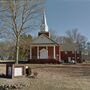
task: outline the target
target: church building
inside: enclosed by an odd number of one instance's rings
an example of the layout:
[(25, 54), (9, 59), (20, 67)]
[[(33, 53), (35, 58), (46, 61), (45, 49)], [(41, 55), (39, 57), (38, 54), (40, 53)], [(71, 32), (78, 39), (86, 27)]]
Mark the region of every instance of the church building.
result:
[(58, 43), (51, 39), (49, 30), (48, 29), (48, 25), (47, 24), (45, 12), (43, 14), (42, 22), (40, 28), (40, 32), (38, 32), (38, 34), (37, 38), (33, 40), (30, 46), (29, 61), (29, 63), (60, 63), (61, 60), (60, 47)]

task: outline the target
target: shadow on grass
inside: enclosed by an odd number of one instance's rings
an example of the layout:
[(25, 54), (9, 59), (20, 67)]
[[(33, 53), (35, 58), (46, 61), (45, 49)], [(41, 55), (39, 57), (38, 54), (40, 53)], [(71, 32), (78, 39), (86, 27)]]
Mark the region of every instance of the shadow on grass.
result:
[(6, 75), (7, 74), (2, 74), (4, 73), (0, 74), (0, 78), (7, 78)]

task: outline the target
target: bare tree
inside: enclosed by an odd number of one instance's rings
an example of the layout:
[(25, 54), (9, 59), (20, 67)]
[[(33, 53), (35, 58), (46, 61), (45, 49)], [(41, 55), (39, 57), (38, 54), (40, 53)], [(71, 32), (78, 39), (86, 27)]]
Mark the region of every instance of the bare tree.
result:
[(63, 45), (61, 44), (65, 44), (64, 43), (65, 36), (57, 36), (56, 40), (58, 44)]
[(63, 50), (70, 51), (68, 50), (73, 51), (75, 50), (75, 49), (80, 51), (84, 51), (84, 50), (86, 47), (87, 38), (79, 33), (78, 30), (79, 29), (74, 29), (66, 31), (66, 35), (65, 36), (61, 36), (57, 37), (57, 42), (62, 45)]
[(83, 51), (86, 47), (87, 38), (79, 33), (78, 30), (79, 29), (71, 29), (73, 30), (68, 30), (66, 33), (66, 42), (68, 42), (74, 44), (74, 48), (77, 48), (78, 50)]
[(51, 29), (49, 29), (50, 34), (50, 38), (54, 40), (55, 42), (57, 37), (55, 30)]
[(8, 34), (8, 36), (7, 37), (11, 35), (12, 35), (12, 38), (15, 38), (16, 52), (16, 63), (18, 64), (19, 48), (20, 36), (24, 33), (30, 32), (36, 25), (37, 27), (37, 24), (35, 24), (39, 21), (35, 18), (39, 17), (43, 7), (44, 1), (45, 0), (0, 0), (0, 19), (2, 24), (3, 30), (6, 30)]
[(24, 60), (28, 59), (28, 56), (30, 45), (32, 42), (32, 36), (31, 35), (27, 35), (25, 34), (20, 37), (21, 38), (20, 43), (20, 53), (19, 57)]

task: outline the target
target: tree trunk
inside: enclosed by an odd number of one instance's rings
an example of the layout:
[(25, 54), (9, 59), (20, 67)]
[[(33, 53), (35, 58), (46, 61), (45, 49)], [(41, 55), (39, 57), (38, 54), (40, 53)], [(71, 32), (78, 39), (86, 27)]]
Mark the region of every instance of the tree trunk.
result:
[(16, 42), (16, 58), (15, 63), (18, 64), (19, 58), (19, 37), (17, 37)]

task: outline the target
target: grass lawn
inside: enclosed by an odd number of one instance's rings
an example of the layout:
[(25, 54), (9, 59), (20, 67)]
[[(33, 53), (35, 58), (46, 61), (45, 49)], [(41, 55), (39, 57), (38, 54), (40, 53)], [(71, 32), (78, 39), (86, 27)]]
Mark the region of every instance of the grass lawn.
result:
[[(17, 83), (22, 83), (27, 85), (28, 86), (22, 89), (23, 90), (90, 90), (90, 64), (85, 64), (69, 65), (61, 65), (45, 64), (30, 64), (31, 67), (33, 72), (37, 72), (38, 74), (37, 78), (33, 79), (34, 78), (18, 78), (10, 79), (0, 78), (0, 84), (9, 83), (9, 84), (12, 83), (10, 84), (14, 83), (12, 84)], [(5, 65), (0, 65), (0, 73), (1, 73), (5, 71)]]

